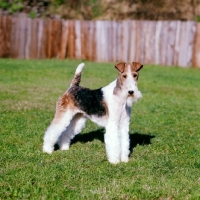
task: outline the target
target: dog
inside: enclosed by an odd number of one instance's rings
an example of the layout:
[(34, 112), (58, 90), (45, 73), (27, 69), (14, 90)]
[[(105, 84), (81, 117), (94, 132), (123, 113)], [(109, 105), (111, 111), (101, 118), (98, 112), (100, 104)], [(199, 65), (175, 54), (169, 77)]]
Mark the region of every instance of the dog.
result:
[(105, 127), (106, 131), (104, 137), (108, 161), (113, 164), (116, 164), (120, 162), (128, 162), (129, 158), (129, 124), (132, 104), (142, 97), (141, 93), (138, 89), (137, 84), (139, 73), (143, 66), (139, 62), (125, 63), (123, 62), (116, 64), (115, 68), (118, 70), (118, 78), (106, 86), (98, 89), (93, 90), (79, 86), (81, 79), (81, 74), (84, 67), (84, 63), (79, 64), (75, 72), (75, 74), (70, 86), (67, 90), (59, 99), (57, 103), (55, 116), (49, 127), (47, 129), (44, 136), (43, 151), (50, 154), (54, 151), (54, 146), (57, 142), (61, 150), (68, 150), (72, 139), (85, 127), (86, 120), (89, 119), (100, 126)]

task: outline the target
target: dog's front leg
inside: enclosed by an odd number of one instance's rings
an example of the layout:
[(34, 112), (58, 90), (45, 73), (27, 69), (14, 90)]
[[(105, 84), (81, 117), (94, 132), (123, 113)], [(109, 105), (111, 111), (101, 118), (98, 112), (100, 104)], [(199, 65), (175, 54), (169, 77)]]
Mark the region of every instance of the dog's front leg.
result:
[(120, 131), (120, 135), (121, 149), (121, 161), (124, 162), (128, 162), (129, 158), (129, 154), (130, 152), (129, 148), (130, 146), (129, 131), (130, 117), (131, 111), (131, 107), (129, 107), (126, 105), (121, 117), (120, 122), (120, 128), (119, 126)]
[(105, 141), (107, 156), (110, 163), (115, 164), (119, 163), (120, 161), (120, 145), (119, 130), (118, 128), (119, 122), (118, 118), (117, 120), (115, 115), (115, 117), (110, 116), (106, 127), (106, 132), (104, 137)]

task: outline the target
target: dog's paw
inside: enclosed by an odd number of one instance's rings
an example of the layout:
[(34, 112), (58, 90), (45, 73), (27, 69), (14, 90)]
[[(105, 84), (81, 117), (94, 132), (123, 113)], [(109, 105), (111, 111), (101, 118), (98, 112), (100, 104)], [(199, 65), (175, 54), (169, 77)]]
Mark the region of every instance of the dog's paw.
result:
[(54, 150), (54, 147), (49, 146), (45, 145), (43, 145), (43, 152), (50, 154), (52, 154)]
[(127, 157), (123, 156), (125, 157), (121, 157), (121, 161), (127, 163), (129, 160), (130, 159), (126, 156)]
[(117, 158), (113, 159), (110, 158), (108, 159), (111, 164), (118, 164), (120, 161), (121, 160)]
[(61, 145), (60, 148), (60, 150), (69, 150), (69, 145)]

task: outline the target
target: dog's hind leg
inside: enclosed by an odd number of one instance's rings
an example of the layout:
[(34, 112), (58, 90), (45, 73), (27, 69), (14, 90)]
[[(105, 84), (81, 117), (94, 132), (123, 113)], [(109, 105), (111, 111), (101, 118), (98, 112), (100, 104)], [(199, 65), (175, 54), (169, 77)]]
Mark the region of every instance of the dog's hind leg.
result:
[(73, 117), (76, 113), (75, 114), (72, 110), (68, 109), (68, 110), (62, 113), (56, 113), (56, 115), (51, 124), (46, 131), (44, 136), (43, 151), (44, 152), (51, 154), (54, 150), (54, 146), (57, 142), (62, 133), (66, 130), (70, 123)]
[(80, 114), (76, 114), (71, 121), (70, 125), (67, 128), (62, 134), (59, 139), (59, 144), (60, 150), (68, 150), (72, 139), (76, 136), (75, 135), (79, 134), (81, 131), (85, 126), (86, 120), (87, 118), (83, 116), (83, 115), (79, 113)]

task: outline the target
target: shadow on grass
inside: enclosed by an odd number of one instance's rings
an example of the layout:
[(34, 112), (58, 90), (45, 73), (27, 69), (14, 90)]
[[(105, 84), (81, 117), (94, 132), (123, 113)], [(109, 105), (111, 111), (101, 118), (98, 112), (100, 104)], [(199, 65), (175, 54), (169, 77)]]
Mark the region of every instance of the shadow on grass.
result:
[(82, 134), (76, 135), (74, 139), (73, 139), (71, 144), (77, 143), (78, 142), (85, 143), (90, 142), (97, 139), (97, 140), (101, 140), (99, 141), (104, 142), (104, 136), (105, 130), (103, 129), (97, 129), (99, 130), (89, 132), (89, 133)]
[[(98, 140), (104, 143), (104, 136), (105, 130), (103, 129), (97, 129), (99, 130), (88, 132), (90, 133), (81, 134), (77, 135), (72, 141), (72, 144), (79, 142), (84, 143), (90, 142), (97, 139)], [(142, 146), (146, 145), (150, 145), (151, 144), (151, 140), (156, 136), (154, 136), (150, 134), (142, 134), (137, 132), (135, 133), (130, 133), (130, 150), (132, 154), (133, 149), (138, 145), (142, 145)]]
[[(104, 136), (105, 130), (103, 129), (97, 129), (99, 130), (89, 132), (89, 133), (82, 134), (76, 135), (74, 139), (72, 140), (71, 145), (72, 145), (78, 142), (85, 143), (90, 142), (97, 139), (103, 143), (104, 143)], [(132, 153), (133, 149), (138, 145), (144, 146), (145, 145), (150, 145), (153, 138), (155, 138), (156, 137), (150, 134), (142, 134), (137, 132), (135, 133), (130, 133), (130, 153)], [(57, 144), (55, 146), (55, 150), (58, 150), (59, 148)]]
[(150, 134), (146, 135), (146, 134), (137, 133), (138, 132), (134, 133), (130, 133), (130, 150), (131, 154), (133, 150), (137, 145), (145, 146), (143, 145), (150, 145), (151, 143), (151, 141), (154, 137), (155, 139), (155, 136)]

